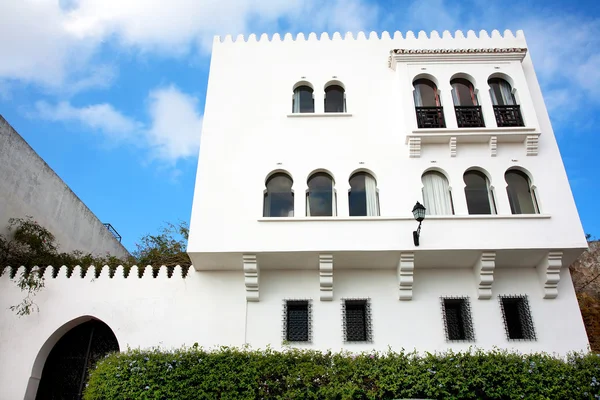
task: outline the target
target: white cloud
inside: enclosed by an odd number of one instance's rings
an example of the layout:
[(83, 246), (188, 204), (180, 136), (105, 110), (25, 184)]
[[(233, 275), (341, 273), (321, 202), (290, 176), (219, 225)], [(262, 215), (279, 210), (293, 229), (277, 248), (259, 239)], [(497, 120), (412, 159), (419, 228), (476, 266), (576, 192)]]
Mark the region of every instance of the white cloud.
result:
[(58, 0), (16, 0), (12, 1), (0, 1), (0, 50), (2, 54), (0, 65), (0, 78), (31, 82), (55, 89), (63, 89), (67, 86), (67, 93), (99, 86), (103, 88), (112, 82), (114, 74), (87, 73), (92, 61), (97, 64), (98, 54), (104, 43), (114, 39), (126, 48), (132, 47), (141, 51), (184, 56), (200, 45), (202, 51), (207, 52), (215, 34), (228, 34), (247, 33), (277, 26), (281, 22), (295, 27), (297, 21), (305, 21), (301, 28), (352, 30), (363, 28), (375, 21), (375, 8), (367, 5), (366, 0), (332, 0), (323, 7), (320, 0)]
[(172, 164), (179, 160), (197, 156), (198, 152), (202, 122), (202, 118), (197, 111), (198, 99), (182, 92), (173, 85), (152, 90), (148, 96), (148, 110), (149, 122), (145, 124), (122, 113), (109, 104), (104, 103), (81, 107), (77, 107), (65, 101), (54, 104), (39, 101), (35, 105), (35, 111), (32, 116), (50, 121), (71, 123), (75, 122), (87, 128), (101, 133), (109, 139), (111, 143), (119, 142), (147, 148), (149, 158)]
[(151, 147), (157, 151), (156, 157), (165, 160), (175, 160), (182, 158), (194, 157), (198, 155), (202, 122), (202, 117), (197, 114), (197, 99), (182, 92), (173, 85), (154, 90), (149, 95), (149, 112), (152, 124), (145, 134)]

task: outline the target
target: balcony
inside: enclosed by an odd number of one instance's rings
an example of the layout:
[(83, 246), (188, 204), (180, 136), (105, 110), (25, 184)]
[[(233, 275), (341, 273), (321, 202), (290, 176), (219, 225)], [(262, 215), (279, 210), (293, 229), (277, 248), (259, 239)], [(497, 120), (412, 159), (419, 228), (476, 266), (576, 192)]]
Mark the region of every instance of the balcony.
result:
[(493, 105), (494, 112), (498, 127), (520, 127), (524, 126), (524, 124), (520, 110), (520, 105)]
[(485, 127), (481, 106), (455, 106), (455, 110), (457, 122), (459, 128), (481, 127)]
[(418, 128), (445, 128), (445, 123), (443, 111), (443, 107), (415, 107), (418, 126)]

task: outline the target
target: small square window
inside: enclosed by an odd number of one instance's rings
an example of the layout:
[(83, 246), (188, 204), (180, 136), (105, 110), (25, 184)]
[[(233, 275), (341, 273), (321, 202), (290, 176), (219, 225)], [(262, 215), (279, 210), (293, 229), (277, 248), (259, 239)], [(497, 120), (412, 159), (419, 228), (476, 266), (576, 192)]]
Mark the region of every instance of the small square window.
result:
[(499, 296), (502, 311), (504, 320), (507, 339), (512, 340), (536, 340), (536, 337), (528, 301), (526, 296)]
[(283, 335), (285, 341), (292, 342), (311, 342), (311, 304), (309, 300), (284, 300), (284, 318)]
[(446, 339), (449, 341), (475, 341), (471, 313), (468, 297), (452, 297), (450, 298), (442, 298), (441, 301), (444, 321), (446, 334)]
[(342, 299), (342, 305), (344, 332), (344, 338), (345, 342), (372, 342), (370, 304), (368, 299)]

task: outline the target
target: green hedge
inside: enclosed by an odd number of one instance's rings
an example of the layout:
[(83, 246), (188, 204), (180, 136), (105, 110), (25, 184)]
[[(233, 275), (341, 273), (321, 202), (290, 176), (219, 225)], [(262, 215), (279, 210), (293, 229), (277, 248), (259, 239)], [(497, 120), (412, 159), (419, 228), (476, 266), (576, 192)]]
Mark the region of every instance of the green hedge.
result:
[(412, 353), (367, 353), (355, 354), (292, 350), (281, 352), (271, 350), (255, 351), (225, 347), (218, 350), (209, 351), (195, 347), (176, 351), (152, 350), (132, 350), (107, 356), (91, 372), (84, 399), (283, 399), (387, 399), (402, 398), (469, 399), (600, 399), (600, 356), (593, 354), (574, 354), (563, 360), (543, 354), (524, 355), (502, 351), (431, 354), (422, 356)]

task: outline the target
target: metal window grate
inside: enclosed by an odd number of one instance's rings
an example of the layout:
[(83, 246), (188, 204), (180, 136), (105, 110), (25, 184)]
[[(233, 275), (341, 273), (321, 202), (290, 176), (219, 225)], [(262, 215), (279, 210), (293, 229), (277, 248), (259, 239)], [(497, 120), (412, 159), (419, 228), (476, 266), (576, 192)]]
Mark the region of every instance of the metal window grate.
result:
[(372, 338), (371, 313), (370, 306), (370, 299), (342, 299), (343, 328), (344, 338), (344, 342), (365, 342), (372, 343)]
[(443, 107), (415, 107), (416, 114), (417, 120), (418, 128), (445, 128), (445, 123), (443, 111)]
[(455, 106), (455, 110), (457, 121), (458, 127), (485, 127), (481, 106)]
[(499, 298), (501, 308), (504, 320), (506, 334), (508, 340), (537, 340), (529, 306), (527, 296), (523, 295), (513, 296), (501, 296)]
[(498, 127), (517, 127), (524, 126), (524, 124), (519, 105), (494, 105), (493, 107)]
[(447, 341), (474, 341), (475, 337), (471, 315), (470, 303), (468, 297), (441, 297), (442, 314), (444, 319), (444, 325)]
[(290, 342), (312, 342), (311, 329), (311, 320), (312, 302), (309, 300), (284, 300), (283, 309), (283, 340)]

